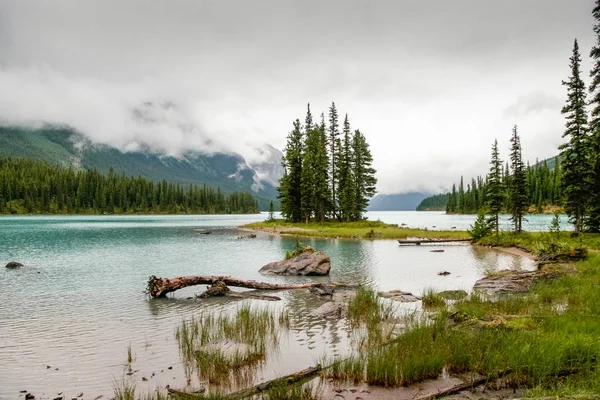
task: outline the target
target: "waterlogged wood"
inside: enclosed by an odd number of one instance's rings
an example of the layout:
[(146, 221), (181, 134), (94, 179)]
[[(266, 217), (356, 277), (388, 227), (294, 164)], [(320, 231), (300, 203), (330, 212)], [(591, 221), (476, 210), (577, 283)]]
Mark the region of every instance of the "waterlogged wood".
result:
[(322, 369), (321, 365), (316, 365), (289, 375), (272, 380), (261, 383), (253, 387), (229, 394), (227, 398), (232, 400), (237, 399), (245, 399), (278, 386), (287, 386), (310, 378), (318, 374)]
[(450, 243), (457, 242), (472, 242), (472, 239), (398, 239), (399, 244), (415, 245), (428, 244)]
[(318, 284), (314, 283), (298, 284), (278, 284), (233, 278), (228, 276), (185, 276), (173, 278), (160, 278), (155, 276), (151, 276), (148, 281), (146, 293), (154, 298), (166, 296), (169, 293), (191, 286), (206, 284), (212, 285), (219, 281), (224, 282), (227, 286), (242, 287), (251, 289), (266, 290), (277, 290), (296, 289), (309, 288)]
[(282, 298), (275, 296), (265, 295), (253, 293), (241, 292), (235, 292), (231, 291), (223, 281), (218, 281), (205, 291), (201, 294), (196, 296), (198, 298), (205, 298), (218, 296), (222, 296), (238, 298), (247, 298), (263, 300), (272, 301), (278, 301)]

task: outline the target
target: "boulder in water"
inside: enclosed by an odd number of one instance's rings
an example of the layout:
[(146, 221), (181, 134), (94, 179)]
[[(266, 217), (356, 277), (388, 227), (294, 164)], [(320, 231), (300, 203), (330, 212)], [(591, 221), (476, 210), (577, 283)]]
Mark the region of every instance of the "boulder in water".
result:
[(6, 264), (6, 268), (11, 269), (15, 269), (25, 266), (21, 263), (12, 261)]
[(304, 276), (317, 275), (319, 276), (328, 275), (331, 267), (329, 256), (322, 252), (305, 252), (293, 258), (267, 264), (258, 271), (265, 274), (288, 275), (300, 275)]

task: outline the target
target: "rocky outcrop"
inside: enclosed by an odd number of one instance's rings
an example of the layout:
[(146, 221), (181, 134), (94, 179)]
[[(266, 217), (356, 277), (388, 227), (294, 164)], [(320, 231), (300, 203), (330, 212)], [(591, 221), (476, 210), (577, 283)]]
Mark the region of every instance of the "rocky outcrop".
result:
[(328, 275), (331, 267), (329, 256), (322, 252), (305, 252), (290, 259), (270, 263), (262, 267), (259, 272), (266, 274), (287, 275), (301, 275), (306, 276), (315, 275), (319, 276)]
[(569, 271), (554, 268), (552, 269), (546, 268), (534, 271), (523, 271), (505, 270), (489, 276), (484, 277), (476, 282), (473, 289), (488, 295), (492, 296), (500, 294), (512, 293), (527, 292), (535, 282), (545, 279), (556, 279)]
[(12, 261), (6, 264), (6, 268), (11, 269), (15, 269), (25, 266), (21, 263)]

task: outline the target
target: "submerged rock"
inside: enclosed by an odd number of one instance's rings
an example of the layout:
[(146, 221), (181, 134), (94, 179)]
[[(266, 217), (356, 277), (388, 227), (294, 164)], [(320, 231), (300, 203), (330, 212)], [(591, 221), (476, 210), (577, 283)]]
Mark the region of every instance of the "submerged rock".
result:
[(446, 271), (441, 271), (443, 272), (438, 272), (438, 275), (441, 276), (446, 276), (451, 274), (450, 272)]
[(322, 252), (305, 252), (290, 259), (270, 263), (262, 267), (259, 272), (267, 274), (286, 275), (320, 275), (318, 276), (328, 275), (331, 267), (329, 256)]
[(447, 290), (438, 293), (439, 296), (446, 300), (459, 300), (464, 298), (467, 297), (468, 293), (466, 291), (462, 290)]
[(409, 292), (405, 292), (398, 290), (393, 290), (386, 292), (380, 292), (377, 294), (381, 297), (389, 299), (394, 301), (405, 302), (416, 302), (422, 299), (418, 297)]
[(331, 284), (325, 283), (321, 283), (316, 285), (309, 288), (309, 291), (314, 294), (321, 296), (333, 296), (335, 288), (335, 286)]
[(21, 263), (12, 261), (6, 264), (6, 268), (10, 269), (14, 269), (19, 268), (25, 266)]
[(321, 318), (330, 316), (339, 317), (341, 316), (344, 310), (344, 306), (342, 303), (332, 302), (327, 302), (318, 308), (314, 310), (310, 313), (312, 316)]

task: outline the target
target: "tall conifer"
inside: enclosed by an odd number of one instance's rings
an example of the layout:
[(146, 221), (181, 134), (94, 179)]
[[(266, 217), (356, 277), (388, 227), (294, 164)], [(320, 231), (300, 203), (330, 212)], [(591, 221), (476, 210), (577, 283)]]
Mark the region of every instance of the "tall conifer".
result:
[(301, 192), (302, 170), (303, 138), (300, 122), (297, 118), (293, 125), (293, 129), (289, 134), (287, 138), (287, 144), (284, 150), (283, 162), (282, 162), (285, 172), (284, 176), (280, 179), (279, 194), (279, 198), (281, 202), (281, 213), (285, 218), (294, 222), (298, 222), (302, 220), (302, 203)]
[(512, 215), (511, 218), (514, 224), (515, 233), (520, 233), (522, 230), (522, 222), (523, 216), (527, 210), (529, 205), (529, 195), (527, 187), (527, 171), (524, 163), (522, 159), (522, 150), (516, 124), (513, 129), (513, 134), (511, 138), (511, 149), (510, 153), (511, 175), (509, 181), (509, 210)]
[(375, 176), (376, 171), (372, 166), (373, 159), (367, 142), (365, 138), (359, 130), (355, 130), (352, 140), (352, 150), (353, 160), (352, 164), (354, 171), (355, 194), (356, 198), (354, 203), (355, 209), (353, 213), (353, 219), (358, 220), (362, 219), (362, 213), (365, 212), (369, 201), (376, 194), (376, 186), (377, 180)]
[(353, 220), (356, 209), (355, 200), (356, 202), (353, 165), (352, 144), (352, 134), (350, 130), (350, 125), (347, 113), (346, 114), (343, 127), (343, 140), (338, 152), (339, 170), (339, 178), (340, 198), (339, 202), (340, 218), (345, 221)]
[(504, 190), (502, 180), (502, 161), (500, 160), (497, 141), (496, 139), (492, 147), (492, 154), (490, 164), (490, 170), (487, 179), (487, 190), (486, 195), (488, 208), (491, 215), (491, 224), (497, 236), (499, 235), (499, 215), (502, 210), (504, 202)]
[(593, 28), (596, 38), (596, 42), (589, 53), (593, 63), (592, 69), (589, 75), (592, 79), (589, 90), (592, 97), (590, 103), (592, 108), (591, 113), (591, 119), (589, 125), (591, 136), (591, 159), (593, 174), (591, 187), (590, 200), (588, 208), (589, 215), (586, 221), (586, 229), (593, 232), (600, 232), (600, 0), (596, 0), (592, 14), (596, 22)]
[(586, 94), (585, 85), (580, 75), (580, 67), (581, 59), (578, 42), (574, 41), (573, 54), (570, 60), (571, 75), (568, 81), (563, 81), (563, 85), (567, 87), (568, 99), (562, 111), (566, 119), (566, 127), (563, 137), (568, 141), (559, 147), (562, 158), (562, 188), (565, 198), (564, 206), (566, 211), (575, 227), (575, 234), (581, 231), (587, 204), (590, 198), (591, 170), (587, 115), (586, 108)]
[(337, 218), (337, 205), (338, 203), (337, 194), (338, 166), (338, 162), (339, 134), (340, 136), (337, 110), (334, 102), (333, 101), (329, 109), (329, 115), (328, 140), (330, 151), (330, 160), (331, 200), (332, 214)]

